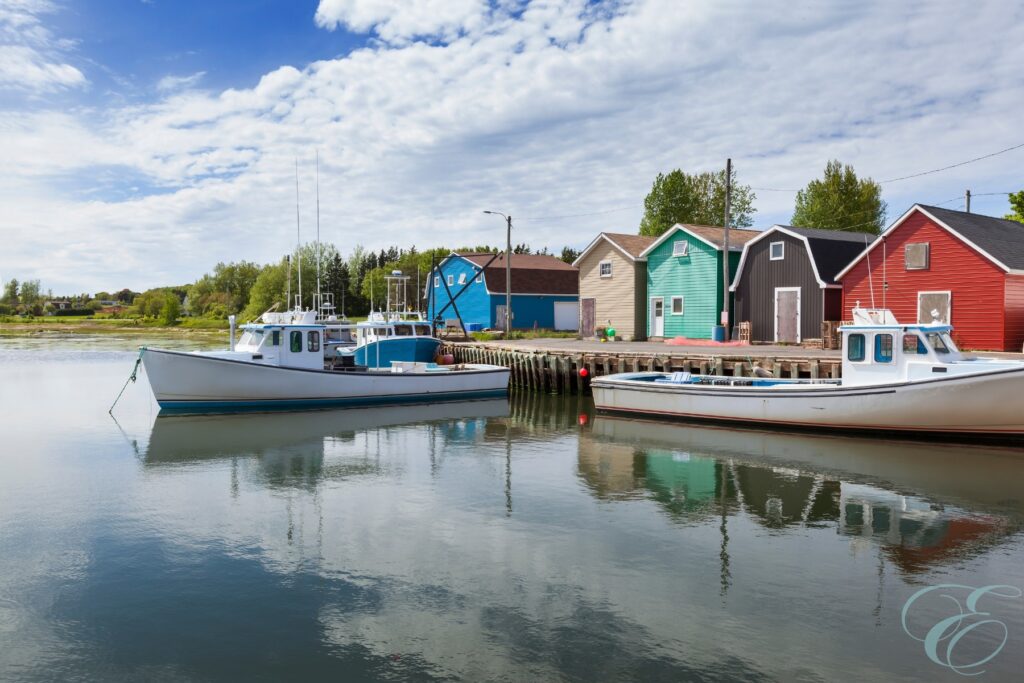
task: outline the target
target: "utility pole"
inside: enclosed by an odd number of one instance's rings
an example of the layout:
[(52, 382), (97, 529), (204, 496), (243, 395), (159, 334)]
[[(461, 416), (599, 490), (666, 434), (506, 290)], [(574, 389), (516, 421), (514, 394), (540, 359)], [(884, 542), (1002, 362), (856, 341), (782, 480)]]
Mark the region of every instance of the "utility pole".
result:
[(506, 295), (505, 316), (504, 320), (506, 339), (511, 330), (512, 311), (511, 308), (511, 256), (512, 252), (511, 241), (512, 216), (504, 214), (500, 212), (485, 210), (484, 214), (504, 216), (507, 224), (507, 243), (505, 256), (506, 264)]
[(967, 188), (965, 195), (965, 200), (966, 212), (969, 213), (971, 212), (971, 191)]
[(512, 219), (511, 215), (506, 216), (507, 222), (507, 237), (506, 260), (506, 299), (505, 322), (505, 339), (508, 339), (511, 332), (512, 311), (511, 306), (511, 239)]
[(724, 327), (724, 341), (730, 341), (730, 303), (729, 298), (730, 276), (730, 265), (729, 261), (730, 251), (729, 233), (730, 219), (731, 185), (731, 158), (727, 160), (725, 175), (726, 183), (723, 252), (723, 309), (721, 323)]

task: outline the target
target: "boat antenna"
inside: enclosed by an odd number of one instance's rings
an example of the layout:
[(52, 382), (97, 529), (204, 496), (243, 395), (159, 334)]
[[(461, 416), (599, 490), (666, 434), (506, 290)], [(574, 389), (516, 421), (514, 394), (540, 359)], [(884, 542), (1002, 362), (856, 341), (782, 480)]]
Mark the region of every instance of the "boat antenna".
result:
[(316, 153), (316, 223), (317, 245), (317, 294), (318, 306), (322, 307), (321, 280), (321, 254), (320, 231), (319, 200), (319, 156), (317, 148)]
[(301, 256), (301, 239), (300, 224), (299, 201), (298, 160), (296, 156), (295, 164), (296, 200), (296, 215), (297, 237), (297, 244), (296, 249), (297, 261), (296, 265), (298, 274), (298, 300), (300, 310), (302, 307), (302, 279)]
[(866, 252), (869, 281), (869, 285), (873, 311), (875, 308), (875, 302), (871, 264), (870, 255), (870, 246), (868, 246), (868, 240), (867, 233), (865, 233), (865, 245), (868, 247)]
[(292, 264), (290, 255), (286, 255), (285, 259), (287, 263), (287, 286), (286, 305), (286, 309), (290, 307), (291, 299), (291, 266)]

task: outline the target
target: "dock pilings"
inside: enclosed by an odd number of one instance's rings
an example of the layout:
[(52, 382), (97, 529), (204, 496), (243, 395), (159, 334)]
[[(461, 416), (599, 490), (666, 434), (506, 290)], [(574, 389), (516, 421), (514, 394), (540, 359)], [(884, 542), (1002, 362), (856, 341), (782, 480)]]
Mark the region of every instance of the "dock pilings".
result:
[(839, 358), (769, 357), (750, 354), (705, 355), (672, 353), (598, 352), (564, 351), (514, 348), (470, 343), (445, 343), (441, 353), (451, 354), (457, 363), (484, 363), (510, 368), (510, 383), (515, 388), (547, 393), (579, 395), (589, 393), (590, 378), (625, 372), (655, 371), (660, 372), (684, 371), (693, 373), (743, 377), (754, 376), (755, 367), (760, 367), (779, 378), (839, 379), (841, 371), (841, 362)]

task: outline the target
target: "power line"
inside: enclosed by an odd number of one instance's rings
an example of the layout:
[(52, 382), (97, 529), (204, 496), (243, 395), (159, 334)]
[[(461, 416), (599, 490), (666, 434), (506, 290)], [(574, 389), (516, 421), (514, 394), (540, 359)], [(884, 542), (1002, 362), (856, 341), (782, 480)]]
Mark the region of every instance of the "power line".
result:
[(936, 173), (972, 163), (1003, 154), (1020, 148), (1024, 148), (1024, 142), (1016, 145), (988, 154), (964, 161), (943, 167), (895, 178), (879, 181), (879, 183), (889, 183)]
[(553, 220), (603, 215), (624, 211), (626, 210), (638, 208), (636, 204), (630, 205), (602, 211), (585, 213), (561, 215), (536, 217), (518, 218), (516, 222), (531, 221), (540, 221)]

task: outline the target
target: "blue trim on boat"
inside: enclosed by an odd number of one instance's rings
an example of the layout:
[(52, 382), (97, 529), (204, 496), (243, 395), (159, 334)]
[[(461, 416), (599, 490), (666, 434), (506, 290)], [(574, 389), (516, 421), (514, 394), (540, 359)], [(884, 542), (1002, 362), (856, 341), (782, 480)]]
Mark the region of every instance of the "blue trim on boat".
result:
[(174, 412), (203, 412), (287, 410), (293, 409), (396, 404), (467, 400), (504, 397), (508, 394), (508, 388), (471, 391), (445, 392), (418, 394), (340, 398), (277, 399), (226, 401), (217, 400), (205, 401), (158, 401), (161, 411)]

